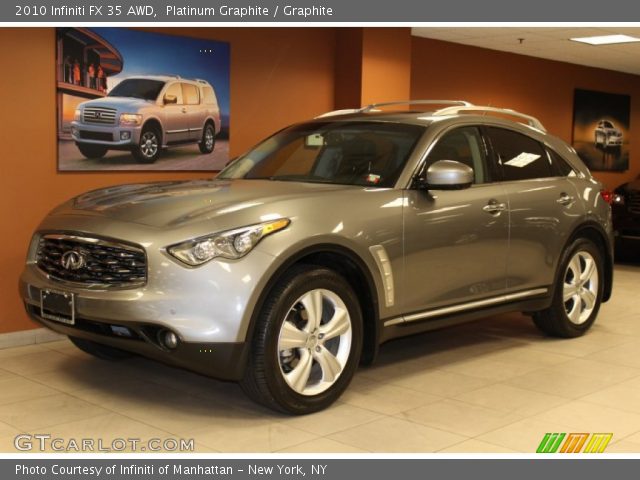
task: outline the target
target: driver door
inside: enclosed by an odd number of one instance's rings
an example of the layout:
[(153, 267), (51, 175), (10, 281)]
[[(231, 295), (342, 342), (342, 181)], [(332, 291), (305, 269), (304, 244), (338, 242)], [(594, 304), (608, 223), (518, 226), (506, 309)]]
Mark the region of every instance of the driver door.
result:
[(479, 128), (471, 125), (448, 130), (438, 139), (426, 158), (423, 166), (424, 172), (433, 163), (440, 160), (456, 160), (474, 169), (474, 184), (469, 188), (458, 190), (427, 190), (423, 188), (406, 190), (407, 200), (404, 207), (404, 238), (405, 260), (404, 287), (404, 312), (417, 314), (418, 319), (437, 316), (439, 308), (452, 307), (463, 312), (471, 302), (494, 299), (505, 293), (506, 285), (509, 218), (507, 197), (501, 185), (492, 181), (487, 159), (487, 149)]

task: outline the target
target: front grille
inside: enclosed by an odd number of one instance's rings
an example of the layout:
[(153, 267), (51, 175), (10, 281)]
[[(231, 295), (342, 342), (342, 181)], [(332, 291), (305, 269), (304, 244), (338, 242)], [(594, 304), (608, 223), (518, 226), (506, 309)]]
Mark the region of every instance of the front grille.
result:
[(96, 132), (84, 130), (79, 130), (79, 137), (82, 139), (94, 140), (112, 142), (113, 140), (113, 134), (106, 132)]
[(628, 211), (635, 214), (640, 214), (640, 191), (632, 191), (627, 194), (626, 202)]
[(53, 279), (89, 287), (95, 286), (132, 288), (145, 284), (147, 277), (146, 255), (142, 248), (107, 240), (60, 234), (46, 234), (40, 240), (37, 255), (37, 264), (39, 268)]
[(83, 122), (88, 124), (111, 125), (115, 125), (116, 121), (116, 110), (111, 108), (97, 107), (85, 107), (83, 110)]

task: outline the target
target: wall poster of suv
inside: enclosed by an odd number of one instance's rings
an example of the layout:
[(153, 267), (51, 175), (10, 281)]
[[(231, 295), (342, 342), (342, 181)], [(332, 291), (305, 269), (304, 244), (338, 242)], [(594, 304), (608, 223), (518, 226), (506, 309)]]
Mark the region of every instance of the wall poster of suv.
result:
[(228, 160), (230, 85), (230, 47), (228, 43), (118, 28), (56, 28), (56, 70), (58, 158), (58, 171), (144, 170), (169, 170), (216, 171), (224, 167)]
[(586, 165), (593, 171), (623, 171), (629, 169), (630, 96), (586, 90), (576, 89), (574, 95), (573, 146)]

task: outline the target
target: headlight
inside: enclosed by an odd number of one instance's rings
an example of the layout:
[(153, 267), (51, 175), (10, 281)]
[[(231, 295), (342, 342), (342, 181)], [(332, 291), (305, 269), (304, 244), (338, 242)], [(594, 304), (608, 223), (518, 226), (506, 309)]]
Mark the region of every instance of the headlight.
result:
[(120, 116), (120, 125), (132, 126), (136, 126), (141, 124), (142, 119), (142, 115), (138, 114), (126, 113), (122, 113)]
[(203, 237), (178, 244), (167, 248), (169, 254), (184, 263), (191, 266), (199, 266), (217, 257), (221, 257), (229, 259), (239, 259), (248, 253), (259, 243), (261, 239), (285, 228), (290, 224), (290, 219), (280, 219), (272, 221), (266, 222)]
[(82, 113), (81, 109), (76, 109), (74, 113), (74, 121), (80, 122)]

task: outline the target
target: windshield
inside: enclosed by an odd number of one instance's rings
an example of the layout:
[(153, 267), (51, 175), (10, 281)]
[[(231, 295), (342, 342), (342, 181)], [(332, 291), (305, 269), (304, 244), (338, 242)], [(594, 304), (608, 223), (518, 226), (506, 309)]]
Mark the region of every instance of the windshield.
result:
[(280, 181), (293, 181), (385, 187), (393, 186), (424, 130), (423, 126), (380, 122), (313, 122), (292, 127), (277, 133), (232, 163), (219, 174), (218, 178), (227, 179), (241, 178), (246, 179), (266, 179)]
[(161, 90), (164, 85), (163, 81), (147, 79), (126, 79), (121, 82), (112, 89), (108, 96), (113, 97), (130, 97), (148, 100), (156, 100)]

